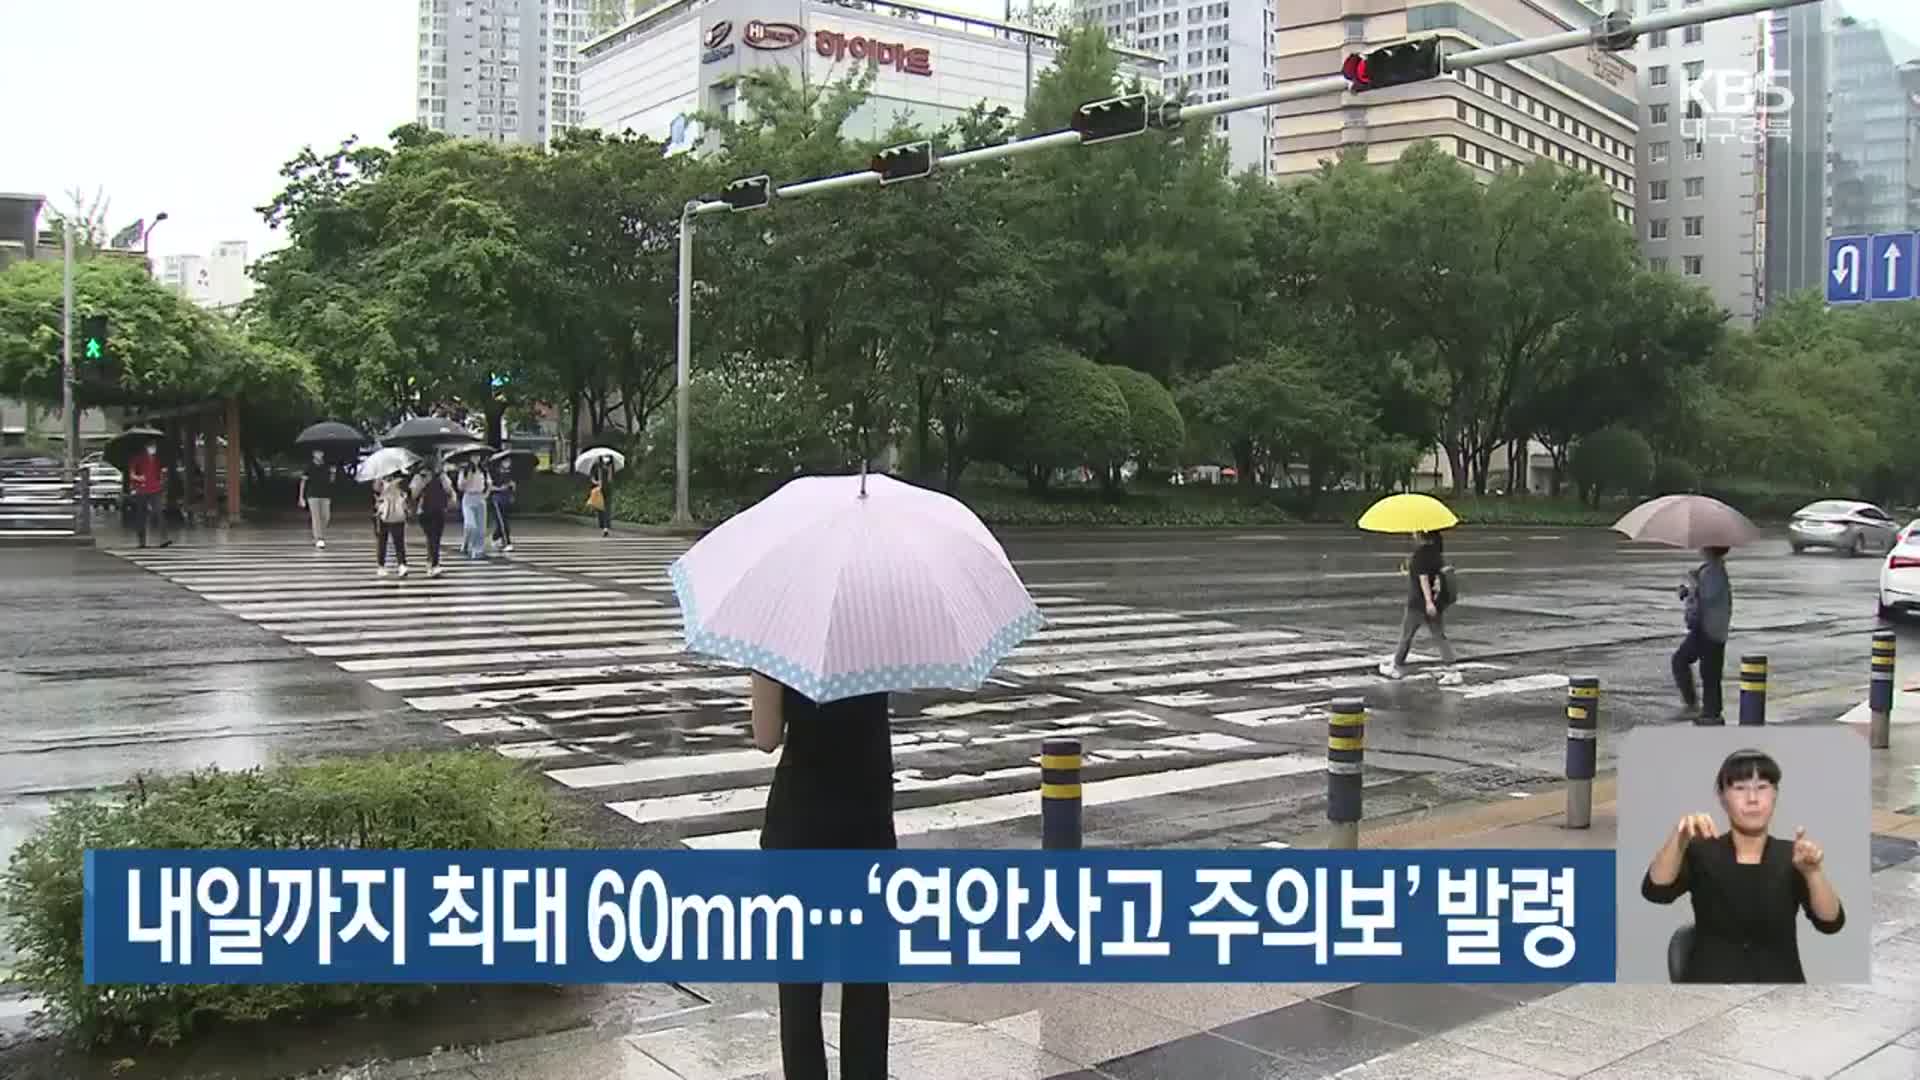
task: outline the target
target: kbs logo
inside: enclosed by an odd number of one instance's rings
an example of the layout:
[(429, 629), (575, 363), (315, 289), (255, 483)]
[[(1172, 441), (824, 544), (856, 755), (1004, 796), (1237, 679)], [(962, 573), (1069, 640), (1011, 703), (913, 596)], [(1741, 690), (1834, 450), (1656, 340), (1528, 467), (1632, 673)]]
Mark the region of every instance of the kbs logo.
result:
[(1756, 114), (1780, 114), (1790, 110), (1795, 102), (1791, 91), (1776, 82), (1778, 76), (1760, 75), (1738, 69), (1722, 69), (1705, 71), (1700, 79), (1691, 81), (1686, 86), (1686, 99), (1707, 116), (1748, 116)]
[(798, 25), (780, 22), (767, 22), (755, 19), (746, 24), (743, 34), (743, 42), (751, 48), (770, 51), (786, 49), (798, 44), (805, 39), (805, 30)]
[(860, 36), (850, 37), (832, 30), (820, 30), (815, 33), (816, 52), (837, 62), (844, 57), (858, 61), (864, 60), (883, 67), (891, 67), (902, 73), (921, 76), (931, 76), (929, 49), (909, 46), (900, 43), (884, 42)]
[(720, 21), (709, 26), (704, 37), (704, 46), (708, 49), (716, 49), (726, 42), (732, 31), (732, 23), (728, 21)]

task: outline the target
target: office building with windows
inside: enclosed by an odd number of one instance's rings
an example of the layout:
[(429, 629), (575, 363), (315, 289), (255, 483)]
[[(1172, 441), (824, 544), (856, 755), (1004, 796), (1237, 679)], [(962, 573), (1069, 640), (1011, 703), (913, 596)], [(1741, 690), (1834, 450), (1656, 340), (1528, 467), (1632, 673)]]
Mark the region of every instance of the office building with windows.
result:
[[(1764, 294), (1764, 219), (1767, 106), (1765, 17), (1754, 15), (1642, 34), (1635, 48), (1642, 109), (1639, 144), (1639, 236), (1650, 267), (1674, 272), (1708, 289), (1722, 308), (1743, 324), (1757, 319)], [(1702, 0), (1637, 0), (1637, 14), (1643, 16), (1698, 4)]]
[(1769, 84), (1780, 91), (1767, 116), (1765, 207), (1765, 284), (1762, 307), (1770, 306), (1797, 292), (1823, 288), (1827, 218), (1827, 159), (1830, 32), (1824, 3), (1816, 3), (1770, 12), (1768, 52)]
[(419, 0), (417, 91), (417, 121), (424, 126), (454, 135), (545, 146), (555, 134), (582, 122), (577, 48), (591, 36), (595, 18), (607, 18), (603, 5), (593, 0)]
[[(1369, 161), (1389, 164), (1416, 141), (1429, 140), (1454, 154), (1484, 179), (1541, 157), (1594, 176), (1609, 189), (1620, 221), (1636, 221), (1638, 117), (1635, 68), (1626, 58), (1592, 49), (1577, 49), (1494, 65), (1433, 80), (1340, 97), (1330, 96), (1283, 104), (1272, 109), (1273, 176), (1282, 179), (1307, 177), (1348, 149), (1363, 149)], [(1443, 3), (1396, 3), (1391, 0), (1295, 0), (1283, 6), (1275, 39), (1275, 79), (1281, 85), (1340, 72), (1343, 57), (1415, 37), (1438, 36), (1445, 51), (1491, 46), (1592, 25), (1594, 13), (1578, 0), (1465, 0)]]
[(1910, 60), (1917, 50), (1879, 24), (1843, 18), (1832, 28), (1827, 137), (1828, 153), (1829, 231), (1834, 234), (1866, 234), (1920, 229), (1920, 167), (1915, 162), (1920, 150), (1920, 106), (1915, 97), (1920, 78)]
[[(878, 140), (902, 118), (928, 131), (944, 127), (981, 103), (1021, 115), (1036, 77), (1053, 63), (1059, 39), (1040, 30), (914, 4), (869, 0), (845, 4), (816, 0), (682, 0), (653, 8), (585, 44), (581, 51), (584, 107), (587, 126), (615, 133), (629, 132), (664, 142), (671, 153), (703, 146), (697, 115), (731, 115), (739, 105), (738, 81), (749, 72), (780, 68), (796, 79), (820, 85), (873, 69), (868, 99), (847, 121), (842, 132), (849, 139)], [(1119, 47), (1124, 75), (1158, 84), (1164, 66), (1159, 56)]]
[[(1166, 57), (1167, 65), (1158, 88), (1167, 96), (1205, 103), (1259, 92), (1273, 87), (1273, 49), (1277, 15), (1276, 0), (1075, 0), (1073, 9), (1079, 20), (1104, 26), (1111, 41)], [(1234, 170), (1268, 171), (1272, 147), (1266, 110), (1248, 110), (1214, 118), (1217, 131), (1226, 139)]]

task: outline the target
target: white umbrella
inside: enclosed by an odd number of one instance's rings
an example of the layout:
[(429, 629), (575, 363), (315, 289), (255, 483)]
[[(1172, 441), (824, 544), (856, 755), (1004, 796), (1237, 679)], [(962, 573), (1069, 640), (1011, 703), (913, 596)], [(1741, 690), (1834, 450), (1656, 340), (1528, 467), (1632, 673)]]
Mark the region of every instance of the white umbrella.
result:
[(397, 473), (404, 473), (420, 463), (420, 456), (402, 447), (383, 447), (370, 455), (360, 463), (355, 475), (358, 481), (365, 482)]
[(769, 676), (820, 703), (871, 693), (940, 688), (976, 690), (994, 666), (1045, 621), (998, 542), (971, 511), (949, 496), (880, 476), (798, 478), (705, 536), (673, 564), (669, 573), (681, 606), (689, 650), (723, 658)]
[(582, 452), (575, 460), (573, 467), (575, 472), (588, 472), (596, 462), (602, 459), (611, 459), (613, 470), (617, 471), (624, 468), (626, 463), (624, 455), (610, 448), (604, 447), (595, 447)]

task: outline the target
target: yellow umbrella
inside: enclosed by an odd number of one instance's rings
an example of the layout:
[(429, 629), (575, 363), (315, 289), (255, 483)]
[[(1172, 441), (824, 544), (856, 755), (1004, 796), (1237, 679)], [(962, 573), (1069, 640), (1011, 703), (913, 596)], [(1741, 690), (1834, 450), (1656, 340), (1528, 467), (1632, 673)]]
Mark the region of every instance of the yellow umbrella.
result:
[(1373, 504), (1358, 521), (1358, 528), (1367, 531), (1404, 534), (1436, 531), (1451, 528), (1459, 524), (1459, 518), (1440, 501), (1428, 495), (1407, 493), (1389, 496)]

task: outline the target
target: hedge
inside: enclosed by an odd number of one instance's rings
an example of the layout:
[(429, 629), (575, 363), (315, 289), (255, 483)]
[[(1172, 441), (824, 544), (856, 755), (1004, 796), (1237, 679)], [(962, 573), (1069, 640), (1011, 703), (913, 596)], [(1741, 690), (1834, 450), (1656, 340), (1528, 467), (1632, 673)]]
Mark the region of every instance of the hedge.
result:
[(284, 765), (241, 772), (204, 771), (138, 782), (123, 795), (67, 800), (14, 852), (0, 880), (0, 912), (6, 940), (16, 954), (10, 977), (29, 993), (45, 1000), (50, 1019), (66, 1035), (84, 1044), (131, 1038), (172, 1044), (210, 1021), (243, 1022), (336, 1009), (382, 1010), (432, 994), (431, 986), (293, 985), (225, 986), (87, 986), (83, 977), (83, 854), (88, 848), (437, 849), (557, 848), (574, 840), (545, 784), (516, 764), (487, 750), (400, 753)]

